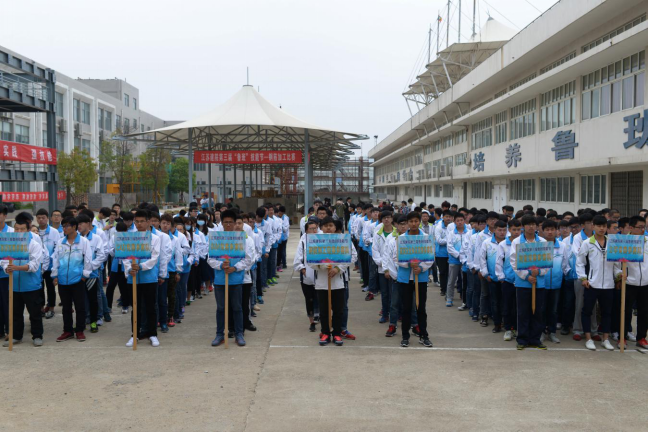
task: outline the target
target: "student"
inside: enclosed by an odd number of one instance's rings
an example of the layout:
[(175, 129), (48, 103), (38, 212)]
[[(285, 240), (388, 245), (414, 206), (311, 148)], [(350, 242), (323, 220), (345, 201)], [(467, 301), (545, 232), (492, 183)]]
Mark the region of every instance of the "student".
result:
[[(343, 314), (345, 302), (345, 273), (347, 266), (335, 266), (330, 268), (325, 265), (316, 265), (314, 268), (314, 274), (315, 288), (317, 295), (320, 308), (321, 318), (321, 330), (319, 342), (320, 346), (327, 346), (332, 340), (336, 346), (343, 346), (342, 334)], [(324, 234), (334, 234), (336, 230), (335, 222), (331, 216), (327, 216), (320, 221), (320, 228)], [(329, 277), (331, 282), (331, 305), (329, 305), (328, 298), (328, 283)], [(329, 321), (329, 310), (332, 310), (332, 327)], [(355, 259), (355, 255), (352, 249), (352, 263)]]
[[(573, 322), (573, 339), (576, 341), (581, 341), (583, 333), (583, 325), (581, 320), (584, 303), (584, 287), (580, 278), (577, 278), (574, 282), (574, 310), (575, 312)], [(573, 236), (572, 249), (573, 256), (577, 258), (582, 244), (586, 242), (594, 234), (593, 225), (593, 216), (588, 212), (584, 212), (579, 218), (580, 225), (582, 229), (579, 233)], [(593, 311), (590, 320), (592, 329), (594, 329), (593, 338), (596, 341), (601, 341), (601, 336), (597, 334), (598, 326), (596, 311)], [(585, 273), (589, 275), (589, 264), (585, 269)], [(576, 259), (573, 264), (576, 265)]]
[[(646, 219), (639, 216), (630, 217), (628, 224), (632, 229), (632, 235), (644, 236), (644, 260), (640, 263), (628, 263), (627, 266), (625, 316), (625, 329), (627, 334), (626, 339), (630, 341), (636, 341), (636, 346), (644, 349), (648, 349), (648, 342), (646, 339), (648, 328), (648, 236), (645, 236), (646, 224)], [(627, 331), (631, 329), (632, 313), (632, 309), (636, 302), (637, 312), (637, 327), (636, 334)], [(617, 262), (614, 266), (615, 277), (622, 278), (622, 264)]]
[[(412, 300), (415, 299), (415, 288), (414, 275), (418, 275), (419, 303), (417, 310), (418, 323), (420, 331), (420, 336), (419, 343), (427, 347), (432, 347), (432, 343), (429, 338), (427, 328), (427, 318), (426, 307), (428, 276), (428, 270), (431, 266), (433, 262), (405, 263), (398, 263), (398, 248), (394, 248), (392, 258), (393, 261), (398, 264), (397, 278), (399, 289), (400, 298), (402, 301), (402, 336), (401, 347), (408, 347), (410, 335), (409, 332), (412, 319)], [(409, 230), (400, 236), (408, 236), (423, 235), (423, 232), (419, 229), (420, 223), (420, 214), (416, 212), (410, 212), (407, 216), (407, 222)]]
[(250, 317), (256, 317), (256, 311), (260, 311), (260, 308), (257, 304), (257, 291), (258, 273), (262, 258), (264, 242), (263, 233), (256, 227), (255, 222), (256, 215), (253, 213), (245, 214), (243, 216), (244, 223), (249, 227), (253, 237), (255, 245), (255, 261), (250, 271), (250, 275), (252, 282), (250, 297), (250, 302), (252, 310), (250, 312)]
[[(344, 305), (342, 312), (341, 335), (343, 339), (356, 340), (356, 336), (348, 329), (348, 323), (349, 311), (348, 307), (349, 293), (349, 283), (351, 276), (350, 271), (350, 267), (347, 266), (343, 271), (342, 275), (344, 283)], [(343, 234), (343, 221), (340, 219), (334, 220), (336, 234)], [(357, 253), (353, 246), (352, 255), (352, 259)]]
[[(106, 294), (109, 308), (112, 308), (115, 288), (119, 286), (121, 302), (122, 304), (122, 314), (127, 314), (129, 306), (132, 304), (132, 287), (126, 283), (126, 278), (124, 274), (122, 259), (111, 259), (109, 283), (106, 290)], [(115, 237), (114, 236), (109, 239), (109, 247), (108, 252), (109, 256), (114, 257), (115, 241)], [(127, 232), (127, 227), (124, 222), (120, 222), (115, 225), (116, 232)]]
[(364, 301), (370, 301), (374, 299), (379, 290), (377, 274), (377, 265), (373, 259), (372, 254), (372, 245), (375, 231), (376, 231), (380, 223), (379, 218), (380, 210), (375, 207), (370, 209), (370, 219), (365, 223), (363, 231), (363, 248), (366, 254), (366, 261), (368, 265), (369, 272), (368, 291)]
[[(183, 247), (183, 239), (186, 244), (186, 239), (183, 234), (178, 233), (173, 223), (173, 218), (170, 214), (166, 213), (161, 216), (160, 225), (160, 231), (164, 234), (168, 236), (171, 242), (171, 257), (168, 263), (167, 270), (168, 274), (166, 279), (167, 289), (165, 296), (167, 307), (166, 314), (159, 314), (159, 321), (163, 317), (167, 317), (167, 327), (175, 327), (174, 317), (176, 298), (176, 287), (180, 280), (184, 262)], [(188, 244), (185, 246), (188, 248)]]
[(560, 299), (561, 289), (564, 277), (568, 275), (570, 271), (569, 260), (570, 255), (568, 247), (557, 239), (557, 229), (558, 225), (555, 221), (548, 219), (541, 224), (546, 241), (554, 244), (553, 257), (553, 267), (549, 270), (545, 277), (546, 298), (545, 299), (545, 310), (544, 314), (546, 326), (546, 331), (549, 335), (549, 339), (554, 343), (561, 343), (556, 335), (558, 318), (558, 308)]
[(377, 268), (377, 281), (381, 296), (382, 305), (381, 316), (378, 323), (387, 323), (389, 320), (391, 301), (391, 279), (387, 279), (384, 274), (384, 269), (382, 265), (382, 260), (388, 257), (383, 257), (385, 253), (386, 238), (396, 230), (393, 226), (392, 221), (392, 212), (388, 211), (383, 211), (380, 215), (380, 224), (375, 232), (371, 246), (372, 250), (372, 258)]
[(59, 210), (56, 210), (52, 211), (51, 216), (50, 226), (58, 231), (62, 237), (63, 231), (61, 224), (62, 218), (62, 214)]
[(421, 224), (420, 229), (427, 235), (433, 234), (434, 226), (429, 223), (430, 219), (430, 214), (428, 210), (423, 210), (421, 213)]
[(300, 239), (294, 259), (293, 266), (294, 271), (299, 273), (302, 290), (305, 300), (307, 316), (310, 322), (309, 331), (316, 332), (316, 325), (314, 320), (316, 295), (315, 291), (314, 270), (306, 264), (306, 256), (305, 252), (306, 244), (306, 238), (307, 234), (316, 234), (318, 230), (318, 223), (309, 219), (305, 226), (306, 232)]
[[(147, 259), (129, 260), (124, 260), (124, 271), (127, 276), (127, 283), (132, 285), (132, 277), (137, 276), (137, 299), (138, 305), (146, 309), (149, 313), (146, 317), (146, 325), (142, 321), (142, 308), (138, 308), (138, 323), (142, 326), (146, 326), (147, 334), (142, 333), (139, 328), (136, 330), (138, 335), (132, 335), (126, 345), (128, 347), (133, 347), (133, 338), (143, 338), (148, 337), (153, 347), (158, 347), (160, 344), (157, 335), (157, 315), (155, 314), (156, 308), (157, 290), (159, 275), (159, 265), (161, 249), (161, 241), (158, 235), (151, 233), (151, 258)], [(150, 225), (149, 218), (149, 211), (145, 209), (140, 209), (136, 211), (134, 219), (138, 232), (143, 233), (149, 231)], [(131, 325), (133, 318), (133, 313), (131, 310)]]
[[(8, 274), (13, 273), (13, 305), (9, 307), (13, 308), (13, 344), (18, 344), (22, 342), (24, 331), (24, 309), (26, 308), (29, 314), (33, 346), (38, 347), (43, 346), (43, 324), (41, 310), (43, 299), (41, 293), (41, 284), (42, 280), (41, 271), (43, 248), (34, 235), (30, 233), (31, 215), (22, 212), (15, 217), (14, 229), (16, 233), (28, 233), (29, 244), (28, 242), (29, 260), (14, 260), (11, 265), (9, 260), (0, 260), (3, 271)], [(9, 341), (4, 341), (3, 347), (9, 347)]]
[(435, 263), (438, 268), (439, 275), (441, 296), (446, 296), (447, 290), (449, 265), (448, 260), (447, 240), (448, 228), (454, 217), (451, 211), (446, 210), (443, 213), (442, 219), (436, 226), (434, 230), (435, 244)]
[[(243, 336), (242, 289), (246, 269), (250, 268), (255, 257), (253, 238), (246, 236), (245, 249), (245, 258), (220, 261), (212, 258), (208, 258), (208, 263), (214, 270), (215, 297), (217, 305), (216, 322), (217, 326), (215, 339), (211, 343), (213, 347), (218, 346), (224, 342), (225, 314), (225, 308), (229, 308), (225, 304), (225, 274), (229, 275), (228, 287), (229, 293), (229, 302), (232, 307), (234, 326), (235, 340), (238, 346), (245, 346), (246, 343)], [(237, 216), (235, 211), (228, 209), (221, 214), (224, 231), (229, 232), (235, 231)]]
[(520, 220), (513, 219), (508, 222), (508, 230), (510, 234), (506, 239), (498, 244), (496, 267), (496, 275), (501, 282), (502, 298), (502, 318), (505, 332), (504, 337), (504, 341), (511, 341), (513, 334), (517, 328), (516, 293), (515, 284), (515, 273), (510, 263), (510, 250), (512, 242), (520, 236), (521, 232), (521, 225)]
[(361, 279), (362, 291), (367, 292), (369, 289), (370, 270), (369, 269), (368, 255), (366, 252), (364, 245), (364, 230), (365, 226), (370, 219), (373, 206), (370, 204), (365, 204), (362, 216), (356, 220), (356, 234), (358, 241), (358, 254), (360, 263)]
[(311, 216), (315, 215), (315, 209), (314, 207), (310, 207), (307, 213), (300, 220), (300, 238), (305, 232), (305, 227), (308, 220)]
[(171, 238), (166, 232), (160, 230), (161, 218), (157, 210), (149, 209), (149, 219), (151, 232), (160, 238), (160, 253), (158, 267), (159, 272), (158, 277), (156, 310), (151, 312), (145, 311), (146, 314), (143, 319), (143, 325), (147, 323), (146, 315), (151, 314), (155, 314), (162, 333), (166, 333), (169, 331), (167, 314), (168, 312), (168, 303), (167, 299), (168, 295), (169, 277), (168, 267), (170, 262), (175, 262), (176, 257)]
[(260, 267), (257, 273), (257, 303), (263, 305), (264, 303), (263, 292), (267, 290), (269, 283), (267, 269), (270, 255), (269, 250), (271, 246), (272, 236), (272, 229), (266, 221), (266, 216), (267, 212), (265, 207), (260, 207), (256, 209), (255, 226), (262, 234), (263, 240), (263, 249)]
[[(250, 238), (254, 247), (252, 250), (253, 254), (249, 266), (245, 270), (244, 278), (242, 286), (241, 296), (241, 300), (243, 323), (243, 334), (245, 334), (245, 330), (252, 331), (257, 331), (257, 327), (251, 322), (250, 302), (252, 289), (252, 275), (251, 271), (256, 262), (257, 256), (257, 252), (254, 233), (252, 229), (245, 222), (247, 215), (239, 213), (236, 217), (235, 227), (235, 231), (242, 231), (246, 233), (246, 238)], [(229, 309), (228, 338), (233, 338), (235, 326), (232, 304), (230, 302)]]
[[(507, 225), (504, 221), (496, 221), (492, 230), (493, 234), (490, 240), (487, 240), (482, 243), (479, 254), (480, 272), (483, 280), (487, 282), (490, 305), (490, 310), (494, 325), (492, 332), (495, 333), (501, 332), (501, 325), (502, 321), (501, 310), (501, 301), (502, 295), (501, 282), (497, 276), (496, 267), (498, 247), (501, 242), (505, 240)], [(488, 327), (488, 316), (482, 312), (482, 320), (480, 325), (484, 327)]]
[(51, 276), (52, 261), (56, 246), (61, 236), (59, 232), (48, 224), (48, 219), (49, 215), (46, 209), (41, 209), (36, 213), (36, 218), (38, 225), (38, 232), (41, 240), (49, 255), (49, 262), (47, 265), (47, 270), (44, 270), (41, 288), (42, 299), (45, 300), (45, 291), (47, 295), (47, 303), (43, 310), (46, 319), (51, 319), (55, 315), (54, 311), (56, 304), (56, 291)]
[(275, 215), (275, 208), (270, 204), (266, 205), (267, 213), (266, 221), (270, 224), (272, 237), (268, 267), (268, 284), (273, 285), (278, 284), (277, 277), (277, 263), (278, 249), (282, 231), (283, 229), (283, 224)]
[(77, 218), (78, 228), (79, 233), (88, 240), (89, 247), (92, 258), (91, 268), (91, 272), (86, 281), (86, 286), (89, 305), (90, 319), (90, 327), (91, 333), (98, 333), (98, 328), (97, 322), (98, 318), (98, 311), (99, 307), (98, 303), (99, 271), (105, 260), (105, 249), (101, 237), (91, 232), (92, 226), (92, 221), (86, 214), (79, 214)]
[[(446, 307), (453, 307), (454, 292), (458, 278), (463, 278), (463, 273), (462, 268), (466, 262), (466, 253), (469, 248), (470, 235), (468, 229), (465, 224), (465, 219), (463, 214), (459, 213), (454, 213), (454, 228), (448, 233), (447, 242), (447, 249), (449, 257), (449, 264), (448, 279), (446, 295)], [(463, 284), (462, 289), (461, 298), (463, 302), (462, 305), (465, 309), (466, 303), (466, 294), (467, 284)]]
[(131, 212), (123, 212), (122, 215), (123, 222), (127, 225), (128, 229), (128, 232), (135, 232), (138, 230), (137, 229), (134, 223), (134, 214)]
[(473, 232), (470, 238), (470, 247), (466, 259), (466, 263), (470, 273), (468, 278), (473, 280), (467, 292), (467, 297), (470, 301), (469, 315), (474, 322), (479, 321), (481, 292), (481, 281), (479, 269), (479, 265), (477, 245), (480, 235), (486, 228), (486, 216), (482, 214), (477, 214), (473, 219)]
[[(536, 234), (537, 227), (536, 218), (531, 215), (525, 215), (521, 221), (523, 231), (521, 236), (515, 239), (511, 244), (509, 256), (510, 263), (515, 272), (516, 302), (518, 331), (517, 336), (517, 349), (521, 350), (530, 347), (546, 350), (545, 346), (540, 339), (545, 326), (542, 317), (545, 300), (544, 277), (548, 270), (544, 269), (527, 271), (517, 269), (516, 253), (518, 244), (546, 241)], [(536, 303), (535, 314), (532, 310), (532, 283), (536, 283)]]
[[(86, 316), (86, 282), (92, 272), (93, 251), (87, 238), (77, 232), (78, 224), (76, 218), (70, 216), (62, 219), (63, 235), (55, 250), (51, 275), (54, 284), (58, 289), (62, 304), (63, 322), (64, 327), (63, 332), (55, 341), (60, 342), (75, 338), (79, 341), (85, 341), (84, 333)], [(73, 303), (76, 314), (76, 328), (74, 327), (72, 305)]]
[(193, 236), (191, 230), (191, 225), (188, 225), (189, 230), (186, 229), (185, 218), (181, 217), (175, 217), (173, 222), (176, 230), (175, 232), (180, 240), (183, 258), (182, 265), (182, 270), (179, 272), (180, 278), (176, 286), (175, 303), (175, 308), (173, 314), (174, 323), (181, 323), (184, 318), (184, 312), (187, 296), (187, 286), (191, 268), (193, 250), (192, 248)]
[[(477, 253), (481, 252), (481, 245), (485, 242), (491, 240), (495, 229), (495, 223), (500, 220), (499, 215), (495, 212), (488, 212), (486, 215), (486, 227), (478, 236), (476, 240), (475, 251)], [(479, 279), (480, 289), (480, 297), (479, 301), (480, 305), (480, 312), (482, 319), (485, 315), (486, 317), (491, 315), (491, 305), (490, 296), (488, 288), (488, 282), (482, 277), (481, 272), (477, 273)], [(475, 260), (475, 264), (479, 271), (481, 269), (479, 260)], [(479, 323), (483, 326), (486, 326), (482, 323)]]
[[(615, 288), (614, 273), (614, 262), (607, 262), (606, 258), (607, 242), (607, 220), (602, 215), (597, 215), (592, 220), (594, 235), (587, 240), (583, 242), (577, 257), (577, 275), (584, 289), (584, 303), (581, 315), (581, 319), (585, 336), (587, 349), (596, 350), (591, 332), (592, 326), (590, 319), (597, 301), (601, 312), (602, 347), (608, 350), (615, 350), (608, 340), (610, 331), (613, 300), (613, 292)], [(589, 263), (589, 270), (585, 269)]]
[(285, 214), (286, 210), (285, 206), (281, 205), (278, 208), (277, 216), (281, 223), (282, 230), (280, 239), (280, 243), (278, 248), (277, 271), (280, 272), (287, 268), (286, 259), (286, 251), (287, 243), (289, 239), (290, 229), (290, 218)]

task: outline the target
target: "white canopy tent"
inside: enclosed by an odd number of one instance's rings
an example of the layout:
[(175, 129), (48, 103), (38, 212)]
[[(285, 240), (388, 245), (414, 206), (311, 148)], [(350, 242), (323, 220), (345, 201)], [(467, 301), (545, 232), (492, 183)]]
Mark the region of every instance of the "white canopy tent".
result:
[[(276, 150), (304, 151), (303, 159), (305, 166), (305, 203), (307, 209), (312, 201), (312, 169), (324, 169), (343, 164), (358, 146), (354, 141), (368, 139), (366, 135), (341, 132), (311, 124), (292, 116), (269, 102), (250, 85), (246, 85), (226, 102), (210, 112), (188, 121), (154, 130), (129, 134), (118, 138), (149, 143), (149, 147), (166, 148), (181, 154), (186, 154), (189, 160), (189, 179), (193, 179), (193, 152), (197, 150), (226, 150), (233, 151)], [(189, 185), (189, 196), (193, 197), (193, 188), (190, 180)]]

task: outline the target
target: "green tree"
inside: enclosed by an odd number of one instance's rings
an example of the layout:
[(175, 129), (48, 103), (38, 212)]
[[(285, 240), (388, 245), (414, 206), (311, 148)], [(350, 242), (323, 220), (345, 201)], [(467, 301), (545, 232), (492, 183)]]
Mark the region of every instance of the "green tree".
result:
[(169, 183), (169, 174), (167, 170), (167, 166), (171, 161), (171, 153), (167, 150), (153, 147), (148, 149), (146, 152), (139, 156), (141, 182), (143, 186), (153, 191), (153, 203), (157, 203), (161, 191), (164, 191)]
[(87, 193), (92, 185), (98, 180), (97, 165), (95, 161), (90, 155), (88, 151), (75, 148), (72, 152), (68, 154), (61, 152), (58, 156), (57, 170), (59, 179), (66, 190), (67, 194), (67, 204), (70, 204), (72, 200), (72, 194), (76, 196)]
[[(119, 204), (123, 206), (124, 196), (124, 185), (137, 182), (138, 176), (138, 171), (136, 165), (136, 158), (132, 155), (134, 146), (131, 142), (120, 140), (103, 140), (100, 146), (99, 165), (99, 169), (102, 174), (112, 174), (113, 178), (119, 187)], [(121, 134), (121, 131), (117, 130), (115, 134)]]
[[(169, 188), (172, 193), (181, 193), (186, 191), (188, 192), (189, 167), (187, 158), (176, 158), (174, 162), (171, 165), (171, 170), (169, 178)], [(192, 178), (193, 189), (196, 190), (196, 175), (194, 172)]]

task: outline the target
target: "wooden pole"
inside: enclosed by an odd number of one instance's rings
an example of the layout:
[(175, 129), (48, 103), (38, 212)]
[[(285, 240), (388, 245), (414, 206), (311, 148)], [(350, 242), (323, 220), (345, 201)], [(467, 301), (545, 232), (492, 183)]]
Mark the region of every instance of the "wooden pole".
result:
[(415, 288), (415, 294), (416, 306), (418, 312), (419, 304), (419, 287), (418, 274), (414, 274)]
[(624, 354), (625, 344), (625, 307), (626, 287), (627, 267), (627, 263), (623, 261), (622, 266), (622, 273), (621, 296), (621, 308), (620, 331), (619, 338), (620, 348), (620, 352)]
[(536, 283), (532, 283), (532, 314), (535, 314), (536, 306)]
[(229, 293), (228, 295), (229, 289), (229, 278), (229, 274), (225, 273), (225, 289), (224, 287), (225, 293), (225, 320), (224, 318), (225, 326), (225, 331), (224, 329), (225, 337), (225, 348), (227, 349), (229, 348), (228, 341), (228, 332), (229, 304)]
[[(333, 328), (332, 323), (332, 310), (331, 279), (330, 274), (327, 273), (328, 281), (328, 318), (329, 330), (331, 333)], [(333, 268), (330, 264), (328, 267), (329, 272)]]
[[(9, 299), (8, 312), (9, 316), (8, 321), (9, 319), (9, 351), (13, 351), (13, 291), (13, 272), (9, 272)], [(9, 265), (13, 265), (13, 259), (9, 259)]]
[[(134, 275), (132, 281), (133, 302), (132, 303), (133, 327), (133, 351), (137, 350), (138, 330), (137, 302), (137, 275)], [(132, 260), (132, 265), (136, 263), (135, 259)]]

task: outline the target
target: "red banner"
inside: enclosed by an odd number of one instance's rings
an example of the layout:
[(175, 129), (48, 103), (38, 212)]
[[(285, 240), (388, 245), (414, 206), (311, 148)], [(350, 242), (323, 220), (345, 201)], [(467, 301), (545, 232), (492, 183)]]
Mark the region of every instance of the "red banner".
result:
[(0, 140), (0, 160), (9, 161), (17, 161), (38, 164), (57, 165), (57, 157), (56, 150), (44, 147), (35, 146)]
[(301, 151), (194, 151), (194, 163), (211, 163), (234, 164), (301, 164), (303, 160)]
[[(33, 202), (48, 201), (49, 197), (48, 192), (0, 192), (0, 196), (2, 196), (2, 202)], [(57, 191), (57, 200), (66, 200), (66, 191)]]

